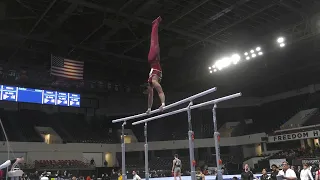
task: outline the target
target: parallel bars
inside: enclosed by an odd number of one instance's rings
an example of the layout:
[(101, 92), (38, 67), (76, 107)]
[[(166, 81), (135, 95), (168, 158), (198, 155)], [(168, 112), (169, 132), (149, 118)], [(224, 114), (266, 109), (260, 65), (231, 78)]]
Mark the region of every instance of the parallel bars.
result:
[[(216, 156), (216, 160), (218, 172), (217, 177), (218, 180), (223, 180), (222, 173), (221, 174), (220, 155), (220, 142), (219, 138), (220, 134), (217, 130), (216, 111), (216, 104), (220, 102), (228, 100), (239, 97), (243, 94), (240, 93), (236, 93), (228, 96), (223, 97), (213, 100), (202, 103), (195, 105), (192, 104), (191, 100), (188, 106), (188, 107), (174, 111), (163, 114), (156, 116), (143, 120), (142, 120), (132, 123), (132, 125), (137, 125), (143, 123), (145, 123), (145, 138), (147, 135), (146, 130), (146, 126), (147, 122), (161, 118), (176, 114), (187, 111), (188, 115), (188, 119), (189, 129), (188, 134), (190, 159), (191, 175), (191, 179), (194, 180), (196, 179), (195, 173), (194, 154), (194, 134), (192, 130), (191, 117), (191, 110), (194, 109), (209, 105), (214, 104), (214, 106), (212, 110), (213, 115), (214, 135), (215, 146)], [(146, 158), (148, 155), (148, 143), (146, 138), (145, 150)], [(145, 167), (148, 171), (148, 160), (149, 159), (145, 160)], [(146, 179), (148, 178), (147, 176)]]
[[(122, 135), (121, 139), (122, 155), (122, 174), (123, 180), (127, 180), (125, 164), (125, 151), (124, 132), (124, 126), (126, 125), (126, 121), (134, 119), (143, 117), (157, 113), (162, 112), (158, 109), (151, 111), (148, 115), (147, 113), (143, 113), (127, 117), (114, 120), (113, 119), (112, 123), (124, 122), (122, 124)], [(184, 99), (168, 105), (163, 108), (163, 112), (164, 111), (177, 106), (184, 103), (189, 102), (189, 106), (187, 107), (191, 107), (192, 103), (193, 100), (211, 93), (215, 92), (217, 89), (216, 87), (210, 89), (197, 94)], [(149, 178), (148, 156), (148, 150), (147, 131), (147, 122), (145, 122), (144, 130), (145, 142), (145, 179), (148, 180)], [(191, 110), (190, 112), (190, 125), (191, 123)], [(191, 128), (191, 132), (193, 135), (193, 132)], [(194, 156), (193, 159), (194, 161)]]

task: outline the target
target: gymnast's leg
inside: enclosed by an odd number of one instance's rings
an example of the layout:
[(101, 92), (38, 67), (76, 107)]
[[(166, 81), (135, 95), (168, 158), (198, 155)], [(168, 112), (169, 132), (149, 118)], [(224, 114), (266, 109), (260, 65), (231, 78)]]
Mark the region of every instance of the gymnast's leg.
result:
[(159, 99), (160, 97), (161, 105), (159, 108), (162, 112), (164, 105), (165, 107), (165, 95), (163, 91), (162, 87), (159, 82), (160, 82), (160, 78), (157, 76), (153, 76), (152, 79), (152, 84), (154, 88), (155, 88), (158, 93)]
[(153, 102), (153, 88), (149, 83), (148, 88), (148, 108), (146, 113), (149, 114), (151, 111), (152, 106)]
[(14, 165), (13, 164), (22, 162), (24, 160), (23, 156), (22, 158), (17, 158), (12, 160), (8, 160), (2, 164), (0, 165), (0, 169), (3, 169), (9, 167), (10, 165)]
[(158, 30), (159, 24), (161, 21), (162, 20), (161, 17), (159, 17), (153, 21), (152, 28), (151, 37), (150, 48), (148, 56), (148, 60), (149, 62), (158, 59), (160, 51), (158, 35)]

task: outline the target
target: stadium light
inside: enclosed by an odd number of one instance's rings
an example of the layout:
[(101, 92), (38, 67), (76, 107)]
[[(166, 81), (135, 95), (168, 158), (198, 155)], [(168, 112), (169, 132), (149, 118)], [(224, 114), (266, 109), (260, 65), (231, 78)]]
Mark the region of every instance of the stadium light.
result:
[(284, 47), (286, 44), (284, 43), (280, 43), (280, 47)]
[(236, 54), (235, 54), (231, 56), (231, 61), (234, 63), (232, 64), (237, 64), (240, 60), (241, 59), (240, 55)]
[(283, 38), (285, 37), (279, 37), (277, 40), (277, 41), (279, 44), (283, 43), (285, 39)]
[(232, 64), (236, 65), (237, 64), (240, 62), (241, 58), (242, 57), (238, 54), (233, 54), (232, 56), (226, 57), (223, 58), (218, 60), (210, 67), (209, 66), (209, 71), (210, 73), (217, 72), (219, 70), (221, 70), (231, 65)]
[(254, 48), (252, 48), (248, 51), (246, 51), (242, 54), (244, 55), (238, 54), (232, 54), (231, 56), (227, 56), (215, 61), (213, 65), (209, 67), (209, 72), (211, 73), (219, 71), (228, 67), (231, 65), (235, 65), (239, 63), (242, 59), (247, 60), (249, 60), (258, 56), (264, 55), (263, 54), (263, 50), (261, 46), (257, 46)]

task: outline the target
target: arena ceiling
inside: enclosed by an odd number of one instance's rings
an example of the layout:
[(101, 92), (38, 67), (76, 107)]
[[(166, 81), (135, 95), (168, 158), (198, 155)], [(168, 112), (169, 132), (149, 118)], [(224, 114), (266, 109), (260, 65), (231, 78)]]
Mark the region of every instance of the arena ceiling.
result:
[[(85, 77), (90, 77), (123, 81), (142, 84), (146, 80), (149, 70), (146, 57), (149, 49), (149, 37), (152, 20), (161, 14), (163, 18), (160, 34), (161, 55), (164, 72), (164, 85), (166, 89), (178, 91), (182, 90), (195, 91), (208, 87), (217, 86), (227, 91), (242, 91), (255, 95), (261, 95), (309, 84), (318, 81), (319, 77), (313, 76), (319, 69), (316, 54), (320, 50), (318, 32), (316, 27), (317, 15), (320, 6), (318, 0), (31, 0), (5, 0), (0, 6), (1, 11), (0, 18), (1, 58), (4, 64), (15, 66), (50, 68), (50, 53), (61, 56), (85, 61)], [(232, 51), (242, 52), (258, 44), (264, 46), (266, 54), (258, 60), (230, 68), (225, 71), (210, 75), (206, 68), (217, 58)], [(281, 51), (273, 47), (273, 40), (279, 35), (284, 35), (289, 39), (290, 45)]]

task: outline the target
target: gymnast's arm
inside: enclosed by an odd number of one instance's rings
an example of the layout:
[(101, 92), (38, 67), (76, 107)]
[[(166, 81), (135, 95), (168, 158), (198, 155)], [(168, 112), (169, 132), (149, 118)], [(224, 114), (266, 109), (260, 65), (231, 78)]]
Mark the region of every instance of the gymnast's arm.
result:
[(147, 113), (150, 113), (151, 111), (152, 106), (153, 102), (153, 89), (149, 84), (148, 87), (148, 108)]
[(174, 172), (174, 168), (175, 166), (176, 160), (173, 160), (172, 172)]

